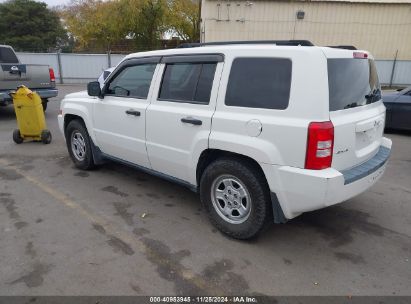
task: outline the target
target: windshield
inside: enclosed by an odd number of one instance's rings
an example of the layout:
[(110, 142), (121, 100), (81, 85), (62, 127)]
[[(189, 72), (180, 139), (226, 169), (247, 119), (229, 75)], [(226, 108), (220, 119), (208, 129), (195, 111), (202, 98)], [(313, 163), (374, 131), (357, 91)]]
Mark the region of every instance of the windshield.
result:
[(338, 59), (328, 59), (329, 102), (330, 111), (334, 111), (361, 106), (381, 100), (381, 89), (375, 64), (373, 60), (344, 58), (340, 58)]
[(411, 87), (407, 87), (399, 91), (400, 94), (404, 94), (410, 91), (411, 91)]

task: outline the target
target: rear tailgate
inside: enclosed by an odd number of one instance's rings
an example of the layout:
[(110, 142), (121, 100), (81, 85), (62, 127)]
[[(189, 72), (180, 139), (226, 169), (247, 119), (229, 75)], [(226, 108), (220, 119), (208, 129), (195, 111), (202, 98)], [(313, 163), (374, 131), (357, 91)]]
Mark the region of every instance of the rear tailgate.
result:
[(330, 111), (330, 119), (334, 126), (334, 150), (333, 154), (332, 167), (338, 170), (346, 170), (365, 162), (378, 153), (382, 140), (385, 121), (385, 108), (381, 100), (381, 90), (375, 65), (373, 60), (365, 51), (332, 51), (328, 56), (329, 101)]
[(25, 64), (18, 64), (0, 63), (0, 90), (7, 90), (14, 89), (21, 85), (24, 85), (31, 89), (48, 88), (55, 86), (54, 82), (50, 81), (49, 67), (47, 65)]

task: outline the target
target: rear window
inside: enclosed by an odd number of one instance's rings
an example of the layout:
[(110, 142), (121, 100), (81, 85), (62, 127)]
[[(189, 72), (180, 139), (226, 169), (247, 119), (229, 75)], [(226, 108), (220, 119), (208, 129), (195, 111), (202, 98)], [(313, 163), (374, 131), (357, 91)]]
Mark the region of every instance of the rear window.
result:
[(373, 60), (344, 58), (340, 58), (338, 59), (328, 59), (329, 102), (330, 111), (336, 111), (361, 106), (381, 100), (381, 90), (377, 72), (374, 61)]
[(283, 58), (236, 58), (233, 62), (229, 78), (225, 100), (226, 105), (231, 106), (270, 109), (277, 109), (282, 110), (288, 107), (290, 92), (292, 68), (292, 64), (291, 60)]
[(17, 63), (19, 62), (15, 54), (11, 48), (5, 47), (0, 47), (0, 63)]

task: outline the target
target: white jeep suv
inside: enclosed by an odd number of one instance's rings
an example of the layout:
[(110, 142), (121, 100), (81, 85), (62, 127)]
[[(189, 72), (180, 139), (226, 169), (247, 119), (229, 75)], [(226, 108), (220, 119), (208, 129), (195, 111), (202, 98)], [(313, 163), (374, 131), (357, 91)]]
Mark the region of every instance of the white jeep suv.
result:
[(76, 166), (81, 169), (89, 169), (102, 163), (107, 159), (121, 162), (186, 186), (198, 192), (211, 221), (221, 231), (235, 238), (246, 239), (255, 236), (270, 222), (283, 223), (305, 212), (337, 204), (363, 192), (377, 181), (385, 170), (391, 147), (391, 141), (383, 136), (385, 114), (377, 72), (372, 56), (364, 51), (312, 46), (288, 46), (283, 42), (277, 44), (222, 44), (128, 54), (106, 80), (102, 90), (98, 82), (88, 83), (88, 92), (71, 93), (63, 99), (58, 117), (60, 129), (65, 136), (69, 153)]

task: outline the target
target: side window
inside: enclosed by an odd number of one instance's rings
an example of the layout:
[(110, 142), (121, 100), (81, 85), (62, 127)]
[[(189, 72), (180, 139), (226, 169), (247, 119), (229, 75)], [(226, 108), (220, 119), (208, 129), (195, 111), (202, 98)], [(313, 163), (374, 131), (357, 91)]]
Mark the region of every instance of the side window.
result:
[(232, 106), (271, 109), (277, 109), (282, 110), (288, 107), (290, 93), (292, 69), (292, 64), (291, 60), (283, 58), (238, 58), (233, 61), (228, 82), (225, 100), (225, 105)]
[(216, 63), (170, 63), (166, 65), (159, 94), (159, 99), (180, 102), (190, 102), (208, 104), (209, 102), (216, 67)]
[(125, 67), (120, 73), (116, 75), (110, 83), (105, 93), (108, 95), (112, 95), (122, 97), (134, 97), (143, 99), (147, 98), (152, 79), (156, 65), (154, 62), (149, 64), (144, 64)]

